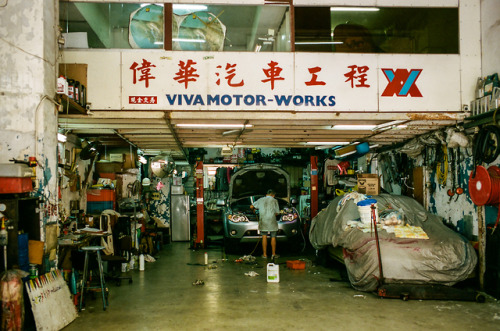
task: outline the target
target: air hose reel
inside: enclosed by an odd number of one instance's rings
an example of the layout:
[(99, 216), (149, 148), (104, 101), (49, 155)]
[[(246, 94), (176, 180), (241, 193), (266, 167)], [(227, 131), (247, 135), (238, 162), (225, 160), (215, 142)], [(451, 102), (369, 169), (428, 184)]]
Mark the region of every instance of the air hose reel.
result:
[[(472, 200), (477, 206), (490, 205), (500, 205), (500, 168), (496, 166), (490, 166), (486, 171), (485, 167), (478, 165), (475, 169), (475, 177), (472, 171), (469, 180), (469, 193)], [(494, 228), (496, 229), (500, 219), (500, 208)]]

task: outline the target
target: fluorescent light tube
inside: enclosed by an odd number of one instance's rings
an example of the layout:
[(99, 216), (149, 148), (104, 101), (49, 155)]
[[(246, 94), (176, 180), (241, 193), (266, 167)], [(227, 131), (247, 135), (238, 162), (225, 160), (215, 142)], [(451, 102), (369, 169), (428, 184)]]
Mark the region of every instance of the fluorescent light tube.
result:
[(371, 130), (375, 128), (377, 126), (375, 125), (335, 125), (330, 129), (335, 130)]
[(330, 7), (330, 11), (364, 11), (375, 12), (380, 10), (379, 8), (373, 7)]
[(58, 133), (57, 136), (59, 142), (65, 142), (67, 141), (67, 137), (64, 134)]
[(249, 124), (245, 125), (246, 124), (198, 124), (180, 123), (175, 125), (178, 127), (201, 127), (220, 128), (249, 128), (253, 126), (254, 125)]
[(173, 38), (172, 41), (177, 42), (185, 42), (200, 43), (204, 43), (207, 41), (200, 39), (193, 39), (177, 38)]
[(176, 10), (187, 10), (198, 11), (202, 11), (207, 10), (208, 7), (205, 5), (179, 4), (173, 4), (173, 9)]
[(407, 120), (395, 120), (390, 122), (384, 123), (374, 127), (372, 130), (374, 131), (379, 130), (384, 128), (388, 128), (394, 126), (395, 126), (404, 122), (407, 122)]
[(327, 45), (338, 44), (342, 44), (344, 43), (339, 41), (321, 42), (314, 42), (310, 41), (312, 42), (295, 42), (296, 45)]
[(331, 146), (342, 145), (347, 145), (351, 143), (349, 142), (307, 142), (304, 144), (311, 145), (327, 145)]

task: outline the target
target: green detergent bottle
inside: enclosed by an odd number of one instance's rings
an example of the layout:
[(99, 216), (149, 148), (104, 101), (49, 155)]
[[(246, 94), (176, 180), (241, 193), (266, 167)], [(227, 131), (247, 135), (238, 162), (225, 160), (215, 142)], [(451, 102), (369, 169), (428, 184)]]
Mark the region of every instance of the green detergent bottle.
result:
[(495, 87), (499, 87), (499, 81), (498, 74), (496, 73), (486, 77), (486, 79), (484, 82), (484, 96), (487, 96), (492, 94), (493, 90)]

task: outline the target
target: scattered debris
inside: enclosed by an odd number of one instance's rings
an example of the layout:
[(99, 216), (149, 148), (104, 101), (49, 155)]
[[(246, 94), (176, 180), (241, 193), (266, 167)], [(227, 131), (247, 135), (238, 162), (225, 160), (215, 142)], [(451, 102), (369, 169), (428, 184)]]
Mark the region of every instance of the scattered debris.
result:
[(210, 264), (212, 265), (208, 265), (207, 268), (210, 269), (217, 269), (218, 266), (215, 264)]
[(357, 298), (361, 298), (366, 299), (366, 296), (364, 295), (358, 294), (360, 295), (355, 295), (352, 297)]
[(500, 314), (499, 316), (496, 312), (493, 318), (493, 320), (500, 320)]
[(198, 279), (197, 281), (196, 279), (196, 281), (191, 284), (193, 285), (203, 285), (205, 284), (203, 280)]
[(144, 258), (146, 262), (155, 262), (156, 260), (155, 258), (148, 254), (145, 254)]
[(254, 271), (251, 271), (244, 274), (247, 276), (254, 277), (259, 275), (258, 273)]
[(446, 309), (450, 310), (453, 308), (449, 306), (435, 306), (435, 308), (439, 311), (443, 311), (441, 310)]
[(242, 257), (239, 258), (243, 261), (248, 262), (252, 262), (256, 260), (256, 257), (255, 257), (251, 255), (246, 255)]

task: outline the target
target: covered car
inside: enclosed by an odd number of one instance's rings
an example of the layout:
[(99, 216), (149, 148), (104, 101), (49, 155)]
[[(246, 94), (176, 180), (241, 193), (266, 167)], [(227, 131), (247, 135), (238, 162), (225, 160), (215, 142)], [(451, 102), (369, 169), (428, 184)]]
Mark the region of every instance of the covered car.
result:
[(276, 193), (275, 197), (278, 202), (281, 214), (277, 216), (278, 226), (277, 240), (293, 242), (294, 240), (298, 243), (302, 239), (301, 226), (301, 222), (299, 214), (291, 202), (291, 191), (289, 174), (283, 169), (277, 165), (265, 164), (252, 164), (241, 168), (232, 175), (229, 185), (228, 197), (225, 203), (223, 215), (224, 231), (224, 244), (227, 252), (232, 251), (237, 248), (239, 243), (252, 242), (257, 242), (261, 237), (258, 231), (258, 213), (251, 210), (250, 205), (257, 200), (265, 195), (269, 189), (273, 189)]
[[(467, 278), (473, 271), (477, 262), (477, 256), (469, 241), (443, 224), (442, 218), (428, 212), (415, 200), (409, 197), (382, 194), (374, 197), (379, 213), (389, 210), (397, 211), (397, 214), (404, 216), (404, 224), (377, 226), (384, 283), (427, 284), (453, 285)], [(371, 224), (361, 223), (357, 203), (365, 198), (356, 192), (346, 196), (336, 198), (312, 220), (309, 236), (312, 246), (316, 249), (327, 249), (332, 255), (341, 252), (340, 258), (345, 264), (350, 282), (355, 289), (363, 291), (373, 291), (377, 289), (380, 277), (376, 238)]]

